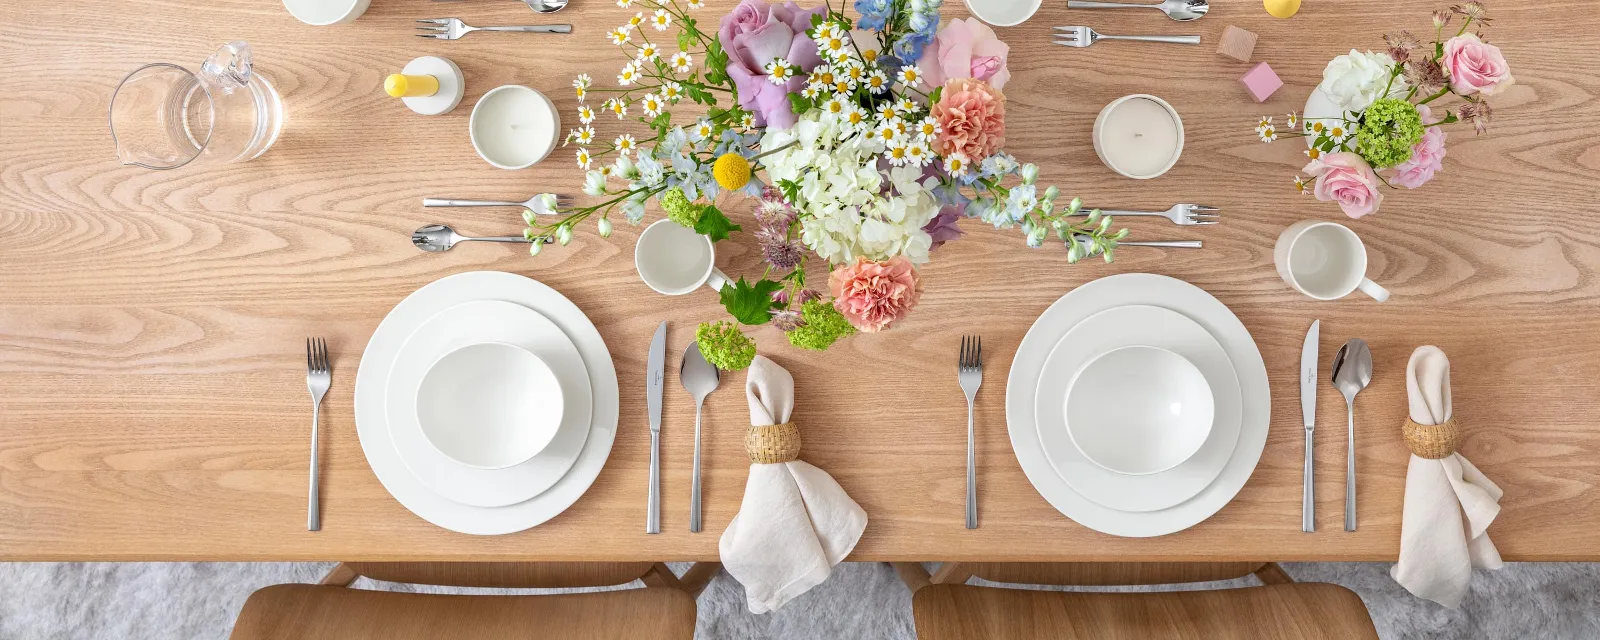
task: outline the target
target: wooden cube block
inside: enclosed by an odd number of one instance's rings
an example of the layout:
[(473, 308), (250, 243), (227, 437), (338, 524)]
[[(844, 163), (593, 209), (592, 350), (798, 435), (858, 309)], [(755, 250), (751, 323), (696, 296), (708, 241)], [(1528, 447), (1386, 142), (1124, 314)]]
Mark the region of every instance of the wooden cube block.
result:
[(1226, 28), (1221, 38), (1217, 53), (1244, 62), (1250, 62), (1257, 39), (1257, 34), (1231, 25)]

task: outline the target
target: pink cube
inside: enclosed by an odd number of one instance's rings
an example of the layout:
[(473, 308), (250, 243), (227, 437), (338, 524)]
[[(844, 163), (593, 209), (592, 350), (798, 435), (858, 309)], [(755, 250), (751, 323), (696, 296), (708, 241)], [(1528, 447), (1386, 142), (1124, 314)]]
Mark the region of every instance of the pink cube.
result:
[(1266, 62), (1262, 62), (1251, 69), (1240, 80), (1258, 103), (1265, 101), (1283, 85), (1282, 81)]

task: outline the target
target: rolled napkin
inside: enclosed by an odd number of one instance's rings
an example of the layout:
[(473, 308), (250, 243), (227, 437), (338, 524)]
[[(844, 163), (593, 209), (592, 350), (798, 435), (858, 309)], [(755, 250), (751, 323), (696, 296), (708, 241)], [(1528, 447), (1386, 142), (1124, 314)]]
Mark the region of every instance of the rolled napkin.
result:
[(1409, 462), (1404, 500), (1399, 562), (1391, 569), (1392, 578), (1413, 594), (1453, 609), (1464, 599), (1473, 567), (1498, 569), (1504, 564), (1485, 530), (1498, 514), (1502, 490), (1456, 451), (1462, 436), (1453, 418), (1448, 359), (1438, 347), (1424, 345), (1414, 352), (1408, 364), (1407, 377), (1410, 417), (1402, 430), (1413, 453)]
[(794, 404), (794, 380), (790, 373), (764, 356), (757, 356), (748, 371), (747, 390), (752, 426), (746, 436), (746, 450), (753, 461), (740, 511), (729, 525), (719, 541), (719, 555), (726, 570), (745, 587), (751, 613), (768, 613), (826, 580), (834, 566), (841, 562), (856, 545), (867, 523), (866, 513), (825, 471), (797, 459), (800, 448), (799, 428), (789, 422)]

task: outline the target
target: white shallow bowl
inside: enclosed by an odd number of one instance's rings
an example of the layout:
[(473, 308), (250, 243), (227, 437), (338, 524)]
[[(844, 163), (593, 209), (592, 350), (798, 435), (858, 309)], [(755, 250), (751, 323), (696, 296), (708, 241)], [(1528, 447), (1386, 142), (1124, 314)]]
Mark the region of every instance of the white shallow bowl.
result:
[(564, 413), (562, 388), (555, 374), (544, 361), (525, 349), (506, 343), (488, 342), (465, 346), (446, 354), (433, 364), (423, 378), (417, 392), (417, 416), (426, 438), (439, 452), (467, 466), (483, 469), (501, 469), (525, 462), (546, 448), (555, 436)]
[(282, 0), (286, 8), (297, 20), (315, 26), (323, 26), (353, 22), (368, 9), (371, 0)]
[(1151, 346), (1129, 346), (1112, 350), (1090, 361), (1076, 374), (1065, 399), (1068, 434), (1085, 457), (1109, 470), (1130, 475), (1148, 475), (1172, 469), (1194, 455), (1206, 441), (1213, 424), (1215, 403), (1209, 383), (1194, 364), (1174, 352)]
[(1043, 0), (965, 0), (965, 4), (973, 16), (993, 26), (1006, 27), (1016, 26), (1030, 19), (1041, 6)]
[(520, 85), (503, 85), (490, 91), (480, 98), (474, 107), (469, 124), (470, 137), (475, 150), (486, 161), (498, 168), (512, 170), (527, 168), (547, 157), (554, 149), (561, 131), (560, 116), (551, 101), (539, 91)]

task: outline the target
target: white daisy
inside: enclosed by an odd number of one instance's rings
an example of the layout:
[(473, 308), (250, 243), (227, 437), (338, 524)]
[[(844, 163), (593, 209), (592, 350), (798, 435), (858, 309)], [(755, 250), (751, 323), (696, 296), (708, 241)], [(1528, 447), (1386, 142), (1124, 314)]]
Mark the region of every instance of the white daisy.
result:
[(657, 46), (653, 43), (647, 42), (639, 46), (636, 55), (636, 59), (642, 62), (653, 61), (659, 57), (659, 51)]
[(587, 87), (575, 87), (575, 93), (578, 100), (581, 103), (585, 101), (587, 96)]
[(838, 34), (837, 26), (831, 22), (825, 22), (814, 28), (813, 39), (819, 41), (835, 38)]
[(777, 85), (782, 85), (792, 78), (795, 72), (793, 67), (789, 65), (788, 61), (782, 58), (777, 58), (766, 65), (765, 70), (771, 83)]
[(740, 122), (740, 126), (745, 129), (753, 129), (755, 126), (755, 121), (753, 113), (746, 113), (742, 115)]
[(686, 52), (680, 51), (672, 56), (671, 61), (671, 66), (674, 72), (679, 73), (688, 73), (692, 70), (693, 60), (692, 55)]
[(642, 26), (646, 19), (643, 13), (639, 12), (630, 18), (628, 24), (624, 27), (630, 31), (635, 28)]
[(696, 124), (691, 133), (693, 139), (697, 142), (711, 138), (715, 131), (714, 125), (707, 119), (701, 118)]
[(907, 164), (909, 157), (907, 145), (898, 142), (890, 143), (889, 147), (885, 152), (884, 157), (889, 160), (891, 165), (897, 167), (904, 166)]
[(898, 114), (896, 107), (892, 102), (885, 102), (879, 104), (876, 108), (876, 114), (881, 121), (888, 121), (894, 119)]
[(592, 79), (588, 73), (582, 73), (577, 76), (573, 82), (573, 86), (576, 88), (589, 88), (592, 84)]
[(815, 100), (819, 98), (821, 94), (821, 90), (817, 84), (809, 84), (801, 92), (802, 96), (811, 100)]
[(587, 146), (593, 143), (595, 135), (595, 129), (591, 126), (584, 126), (574, 131), (574, 139), (581, 145)]
[(650, 93), (644, 96), (639, 103), (646, 117), (650, 118), (654, 118), (660, 114), (665, 105), (663, 100), (658, 94)]
[(629, 8), (633, 5), (635, 0), (617, 0), (617, 5), (621, 8)]
[(579, 167), (586, 170), (589, 169), (592, 163), (592, 157), (587, 149), (581, 148), (576, 151), (576, 160)]
[(664, 9), (657, 9), (652, 16), (650, 21), (652, 25), (658, 31), (665, 31), (672, 23), (672, 16)]
[(899, 82), (910, 87), (915, 87), (919, 85), (922, 79), (922, 73), (919, 67), (915, 65), (910, 65), (901, 69), (898, 75)]
[(616, 115), (619, 120), (625, 119), (628, 113), (628, 105), (623, 99), (613, 99), (608, 102), (608, 108)]
[(836, 97), (827, 101), (823, 106), (826, 113), (835, 116), (841, 115), (845, 112), (846, 108), (844, 101)]
[(932, 157), (928, 149), (924, 143), (920, 142), (913, 142), (905, 146), (905, 152), (908, 164), (919, 167), (925, 166), (931, 161)]
[(958, 176), (965, 175), (970, 169), (970, 161), (966, 154), (961, 152), (957, 152), (950, 155), (945, 158), (944, 167), (945, 171), (953, 176)]
[(816, 40), (819, 51), (823, 56), (834, 60), (838, 60), (847, 56), (850, 43), (845, 39), (836, 34), (829, 38), (820, 38)]
[(851, 129), (859, 131), (867, 127), (868, 121), (868, 115), (863, 109), (856, 105), (852, 104), (847, 106), (841, 115), (841, 121), (847, 123)]
[(869, 90), (875, 94), (880, 94), (889, 90), (889, 81), (887, 75), (881, 70), (875, 70), (867, 76), (865, 82)]
[(854, 90), (855, 84), (847, 79), (841, 79), (835, 83), (833, 87), (835, 91), (840, 94), (849, 94)]
[(916, 132), (920, 140), (927, 142), (931, 142), (942, 130), (937, 120), (931, 117), (927, 117), (916, 125)]
[(898, 113), (902, 115), (908, 115), (918, 110), (919, 106), (915, 101), (908, 97), (907, 98), (903, 98), (896, 103), (895, 107)]
[(631, 41), (631, 36), (627, 29), (622, 27), (619, 27), (608, 34), (614, 45), (620, 46)]
[(699, 9), (704, 8), (705, 5), (704, 0), (687, 0), (687, 7), (690, 9)]
[(623, 134), (614, 140), (613, 146), (621, 156), (629, 156), (637, 146), (637, 142), (633, 135), (629, 134)]
[(662, 97), (670, 104), (675, 104), (681, 100), (684, 95), (682, 85), (677, 82), (670, 81), (663, 84), (661, 88), (662, 92)]
[(1277, 139), (1277, 133), (1275, 127), (1268, 125), (1259, 129), (1258, 130), (1258, 135), (1263, 142), (1270, 143)]
[(892, 144), (897, 142), (901, 138), (901, 133), (898, 127), (896, 127), (892, 121), (884, 121), (875, 126), (875, 130), (879, 139), (887, 144)]
[(628, 86), (632, 84), (640, 78), (639, 69), (637, 63), (633, 62), (629, 62), (620, 72), (617, 78), (619, 85)]
[(581, 105), (578, 110), (578, 117), (581, 123), (586, 124), (593, 122), (595, 115), (593, 109), (586, 105)]

